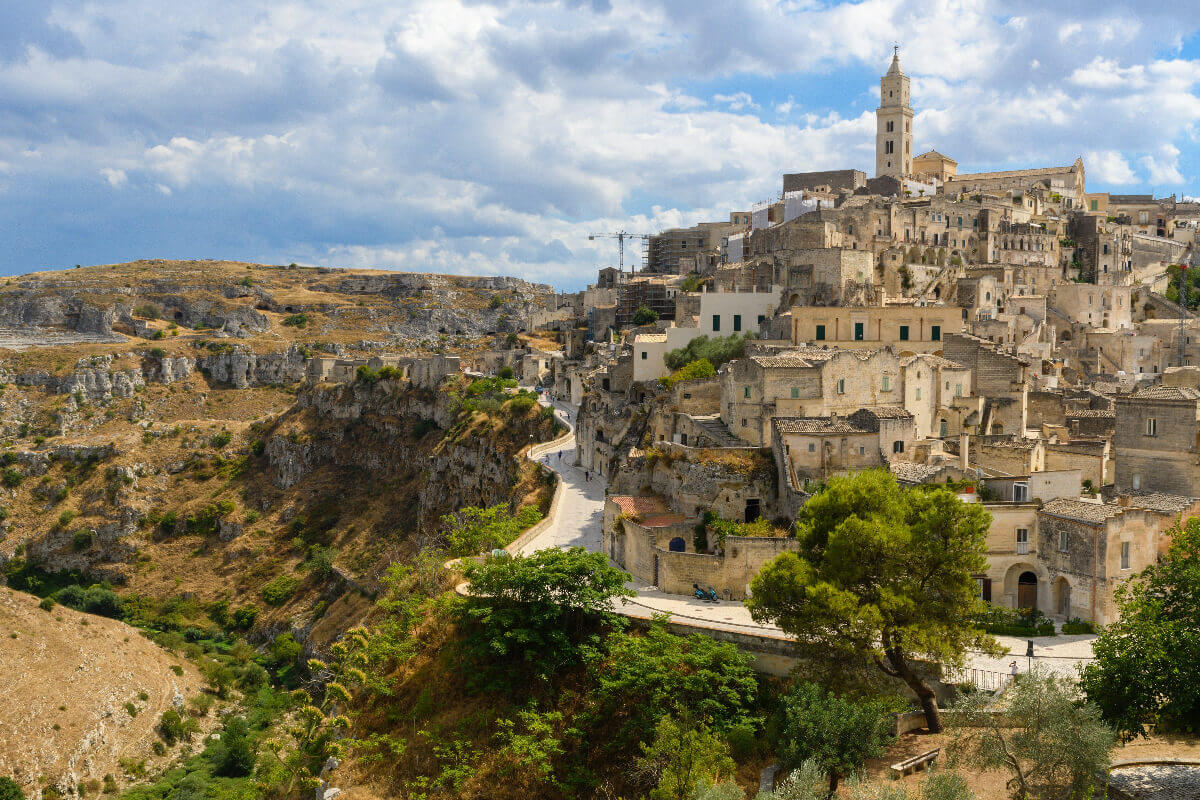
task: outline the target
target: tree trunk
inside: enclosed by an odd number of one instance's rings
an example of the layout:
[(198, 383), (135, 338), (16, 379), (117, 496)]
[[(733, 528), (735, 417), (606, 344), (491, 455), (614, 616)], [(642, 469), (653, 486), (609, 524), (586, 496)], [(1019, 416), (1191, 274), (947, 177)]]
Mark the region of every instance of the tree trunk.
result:
[(833, 798), (836, 792), (839, 782), (840, 775), (835, 771), (831, 771), (829, 777), (829, 797)]
[(935, 693), (925, 680), (909, 665), (902, 652), (895, 648), (891, 648), (886, 653), (889, 663), (899, 676), (917, 696), (925, 715), (927, 728), (932, 733), (940, 733), (943, 729)]

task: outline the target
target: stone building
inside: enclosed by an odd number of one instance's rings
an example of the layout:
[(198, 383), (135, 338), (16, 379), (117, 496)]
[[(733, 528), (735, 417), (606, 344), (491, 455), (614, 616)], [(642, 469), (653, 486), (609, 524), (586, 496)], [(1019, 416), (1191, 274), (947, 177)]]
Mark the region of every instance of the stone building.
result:
[(888, 71), (880, 80), (880, 105), (877, 109), (876, 158), (875, 176), (886, 176), (898, 179), (907, 178), (913, 174), (913, 110), (910, 104), (910, 79), (903, 72), (900, 66), (897, 47)]
[(976, 173), (961, 173), (946, 182), (944, 190), (948, 196), (963, 192), (998, 191), (1023, 192), (1032, 186), (1040, 184), (1062, 197), (1062, 203), (1066, 209), (1082, 209), (1086, 193), (1084, 164), (1080, 157), (1075, 162), (1068, 166)]
[(1188, 387), (1159, 386), (1145, 389), (1128, 396), (1120, 396), (1115, 399), (1116, 412), (1114, 442), (1116, 455), (1115, 484), (1119, 492), (1143, 490), (1190, 496), (1200, 495), (1200, 390)]
[(840, 474), (874, 468), (886, 467), (890, 459), (903, 460), (915, 439), (911, 415), (901, 409), (890, 408), (862, 409), (846, 417), (834, 414), (821, 417), (777, 417), (772, 420), (772, 444), (782, 485), (801, 487), (810, 482), (819, 482)]
[(961, 332), (964, 328), (963, 312), (958, 306), (935, 306), (893, 305), (892, 306), (838, 307), (793, 306), (792, 311), (793, 345), (811, 344), (848, 348), (868, 348), (891, 347), (900, 352), (935, 352), (943, 350), (943, 335)]

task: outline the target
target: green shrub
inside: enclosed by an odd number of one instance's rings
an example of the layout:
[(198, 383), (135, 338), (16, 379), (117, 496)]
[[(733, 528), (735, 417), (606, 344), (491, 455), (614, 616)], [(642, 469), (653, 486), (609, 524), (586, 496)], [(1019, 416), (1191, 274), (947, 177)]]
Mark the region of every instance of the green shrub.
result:
[(233, 623), (235, 627), (241, 630), (247, 630), (253, 626), (259, 612), (257, 608), (253, 606), (244, 606), (234, 611), (232, 618)]
[(526, 414), (538, 404), (536, 398), (527, 394), (522, 394), (513, 397), (504, 404), (511, 416), (522, 416)]
[(380, 373), (366, 365), (360, 365), (356, 370), (356, 380), (369, 385), (377, 382), (380, 378)]
[(166, 356), (166, 352), (163, 348), (159, 347), (154, 347), (149, 350), (149, 355), (155, 358), (161, 359)]
[(22, 483), (24, 476), (17, 468), (10, 467), (4, 469), (0, 476), (0, 480), (6, 488), (14, 488), (18, 486)]
[(232, 434), (227, 431), (221, 431), (211, 437), (209, 441), (211, 446), (214, 448), (222, 448), (226, 446), (231, 442)]
[(744, 334), (735, 333), (725, 337), (710, 337), (703, 335), (694, 339), (684, 347), (668, 352), (664, 358), (666, 366), (670, 369), (677, 370), (690, 363), (702, 359), (708, 360), (715, 369), (729, 361), (744, 356), (746, 342), (754, 337), (754, 333), (748, 332)]
[(251, 287), (254, 283), (250, 275), (246, 275), (237, 283), (240, 285), (246, 287)]
[(158, 329), (149, 337), (153, 340), (163, 340), (166, 336), (165, 331)]
[(25, 796), (20, 786), (11, 778), (5, 776), (0, 778), (0, 800), (25, 800)]
[(299, 328), (304, 328), (308, 322), (308, 316), (304, 313), (297, 313), (285, 317), (281, 324)]
[(635, 326), (642, 326), (651, 324), (655, 322), (659, 319), (659, 314), (647, 306), (643, 305), (637, 308), (633, 314), (632, 321)]
[(1073, 617), (1063, 623), (1061, 630), (1062, 634), (1094, 634), (1096, 631), (1093, 622), (1083, 620), (1077, 617)]
[(73, 533), (72, 542), (73, 551), (80, 552), (90, 549), (93, 543), (93, 534), (88, 530), (82, 529)]
[(157, 305), (150, 303), (135, 306), (132, 311), (132, 315), (146, 319), (155, 320), (161, 316), (161, 311)]
[(263, 600), (271, 606), (282, 606), (291, 598), (299, 586), (299, 581), (292, 576), (280, 575), (262, 587), (261, 593)]
[(190, 741), (194, 733), (200, 729), (195, 720), (185, 718), (174, 709), (170, 709), (162, 713), (158, 727), (158, 732), (167, 745), (171, 746), (182, 741)]
[(713, 378), (716, 374), (716, 370), (713, 364), (706, 359), (702, 358), (686, 364), (668, 376), (659, 379), (660, 384), (665, 387), (670, 388), (677, 383), (686, 381)]
[(503, 380), (509, 380), (514, 379), (515, 375), (513, 367), (506, 365), (499, 370), (497, 377)]
[(378, 378), (381, 380), (398, 380), (403, 378), (403, 371), (395, 366), (386, 365), (381, 367), (378, 373)]
[(59, 515), (57, 521), (57, 527), (61, 529), (67, 527), (73, 520), (77, 514), (73, 509), (64, 509)]
[(39, 608), (43, 610), (48, 611), (52, 610), (56, 606), (56, 601), (51, 597), (46, 597), (41, 600), (39, 604)]

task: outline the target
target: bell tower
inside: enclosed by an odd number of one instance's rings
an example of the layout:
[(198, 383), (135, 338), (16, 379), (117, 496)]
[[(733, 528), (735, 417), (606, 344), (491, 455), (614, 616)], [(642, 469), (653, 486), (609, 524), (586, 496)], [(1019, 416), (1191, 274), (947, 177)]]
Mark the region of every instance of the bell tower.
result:
[(877, 113), (876, 162), (876, 177), (889, 176), (899, 179), (908, 177), (912, 174), (913, 146), (913, 135), (912, 131), (913, 111), (910, 105), (910, 81), (900, 67), (897, 45), (894, 49), (893, 59), (887, 74), (881, 78), (881, 101)]

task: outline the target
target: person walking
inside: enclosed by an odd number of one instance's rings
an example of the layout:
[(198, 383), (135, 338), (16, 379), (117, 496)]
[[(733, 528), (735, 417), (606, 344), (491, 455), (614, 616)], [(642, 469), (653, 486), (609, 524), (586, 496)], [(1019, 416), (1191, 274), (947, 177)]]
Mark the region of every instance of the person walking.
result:
[(1015, 659), (1010, 664), (1011, 681), (1014, 683), (1018, 674), (1018, 665)]

